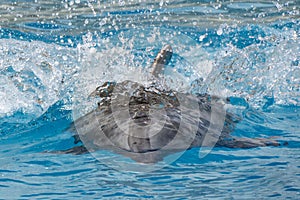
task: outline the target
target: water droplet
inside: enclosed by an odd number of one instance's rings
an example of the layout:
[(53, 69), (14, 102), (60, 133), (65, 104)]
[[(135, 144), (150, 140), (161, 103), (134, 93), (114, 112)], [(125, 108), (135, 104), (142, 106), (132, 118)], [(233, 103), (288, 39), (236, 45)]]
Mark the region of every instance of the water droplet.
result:
[(220, 27), (217, 31), (217, 35), (222, 35), (223, 33), (222, 27), (221, 29)]
[(61, 57), (64, 59), (62, 60), (66, 60), (65, 61), (69, 58), (66, 56)]
[(203, 41), (204, 39), (205, 37), (206, 39), (207, 34), (203, 34), (205, 35), (201, 35), (199, 38), (199, 41)]
[(159, 7), (162, 7), (164, 3), (163, 1), (164, 0), (160, 1), (159, 5), (161, 6)]

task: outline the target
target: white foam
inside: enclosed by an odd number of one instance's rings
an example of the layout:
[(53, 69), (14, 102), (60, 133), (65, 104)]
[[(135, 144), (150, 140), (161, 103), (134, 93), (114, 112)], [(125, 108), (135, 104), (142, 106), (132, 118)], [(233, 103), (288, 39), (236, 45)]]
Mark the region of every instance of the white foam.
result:
[(62, 93), (69, 83), (71, 74), (76, 70), (76, 56), (72, 56), (76, 53), (75, 49), (60, 46), (53, 44), (48, 44), (38, 41), (29, 42), (10, 39), (0, 39), (0, 55), (1, 59), (0, 72), (1, 77), (0, 94), (0, 117), (8, 116), (16, 112), (21, 112), (36, 117), (40, 116), (43, 113), (53, 104), (64, 96)]

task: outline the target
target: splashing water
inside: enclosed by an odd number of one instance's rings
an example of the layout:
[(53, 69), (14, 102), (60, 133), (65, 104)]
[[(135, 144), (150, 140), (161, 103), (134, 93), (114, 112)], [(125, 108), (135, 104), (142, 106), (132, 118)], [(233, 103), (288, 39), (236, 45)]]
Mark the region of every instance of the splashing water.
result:
[[(160, 45), (169, 43), (173, 45), (175, 55), (165, 74), (169, 87), (178, 91), (192, 91), (198, 93), (213, 93), (222, 89), (224, 97), (234, 96), (244, 98), (253, 106), (261, 108), (271, 100), (279, 105), (299, 105), (299, 54), (299, 38), (295, 30), (286, 30), (283, 34), (282, 30), (271, 28), (252, 27), (248, 25), (242, 29), (260, 29), (262, 36), (258, 36), (258, 42), (241, 49), (229, 43), (214, 51), (209, 48), (205, 48), (205, 44), (199, 43), (185, 34), (179, 34), (170, 29), (160, 28), (121, 31), (113, 36), (104, 38), (96, 34), (89, 33), (83, 36), (83, 44), (78, 45), (77, 48), (65, 47), (36, 41), (28, 42), (22, 42), (10, 39), (2, 39), (0, 53), (6, 59), (1, 60), (1, 91), (2, 96), (0, 113), (2, 117), (12, 115), (16, 112), (22, 112), (32, 115), (31, 120), (39, 116), (58, 100), (71, 98), (64, 95), (73, 91), (76, 99), (86, 96), (99, 85), (106, 81), (147, 80), (150, 64)], [(238, 30), (231, 27), (224, 28), (223, 34), (231, 35)], [(139, 32), (138, 36), (134, 32)]]
[[(72, 74), (76, 72), (76, 56), (72, 56), (77, 52), (73, 49), (69, 49), (56, 45), (47, 44), (35, 41), (31, 42), (24, 42), (8, 39), (2, 39), (0, 47), (1, 66), (0, 72), (1, 80), (0, 117), (13, 115), (16, 112), (26, 113), (33, 116), (24, 121), (24, 123), (29, 122), (26, 120), (32, 120), (44, 113), (52, 104), (61, 99), (67, 85), (65, 84), (66, 80), (70, 78)], [(14, 119), (18, 121), (20, 119)]]
[[(115, 1), (81, 0), (55, 1), (51, 0), (39, 1), (17, 1), (3, 0), (0, 4), (0, 152), (0, 198), (9, 199), (35, 198), (52, 199), (56, 198), (77, 199), (86, 196), (90, 198), (188, 198), (225, 199), (253, 198), (253, 193), (262, 198), (295, 199), (299, 196), (299, 146), (300, 68), (299, 45), (300, 41), (299, 3), (295, 1), (278, 1), (274, 2), (260, 1), (215, 1)], [(97, 162), (90, 154), (81, 156), (48, 154), (40, 153), (46, 151), (66, 149), (74, 147), (73, 134), (65, 130), (73, 120), (71, 111), (78, 107), (96, 87), (107, 81), (133, 80), (144, 84), (148, 83), (151, 63), (158, 51), (165, 44), (172, 45), (174, 54), (165, 72), (166, 87), (184, 93), (207, 93), (229, 98), (231, 103), (227, 108), (242, 119), (237, 125), (232, 135), (243, 137), (267, 137), (277, 136), (279, 141), (288, 142), (288, 146), (274, 148), (270, 147), (247, 150), (229, 150), (225, 148), (215, 148), (204, 158), (199, 159), (199, 148), (186, 151), (182, 157), (163, 169), (145, 174), (127, 173), (113, 170), (104, 164)], [(78, 117), (94, 108), (96, 102), (87, 102)], [(105, 159), (114, 161), (119, 159), (116, 154), (109, 152), (101, 152)], [(121, 165), (132, 161), (122, 160)]]

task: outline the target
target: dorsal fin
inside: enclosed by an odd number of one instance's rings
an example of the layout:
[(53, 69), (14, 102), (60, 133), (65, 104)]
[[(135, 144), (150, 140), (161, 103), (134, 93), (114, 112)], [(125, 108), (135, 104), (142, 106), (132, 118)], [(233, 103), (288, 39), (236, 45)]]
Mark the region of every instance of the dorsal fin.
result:
[(153, 62), (151, 68), (152, 66), (152, 74), (154, 77), (158, 77), (159, 75), (164, 73), (164, 69), (171, 59), (172, 57), (173, 51), (171, 46), (169, 45), (165, 45), (160, 51), (157, 55)]

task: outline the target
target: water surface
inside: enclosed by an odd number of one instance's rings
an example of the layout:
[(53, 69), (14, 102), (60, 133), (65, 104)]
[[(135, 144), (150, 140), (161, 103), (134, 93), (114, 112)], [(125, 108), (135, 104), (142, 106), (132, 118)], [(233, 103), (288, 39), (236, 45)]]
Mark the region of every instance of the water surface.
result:
[[(17, 1), (3, 0), (0, 4), (0, 153), (0, 199), (76, 199), (80, 198), (99, 199), (105, 198), (110, 199), (120, 198), (129, 199), (255, 199), (298, 199), (300, 195), (300, 144), (300, 100), (299, 1), (227, 1), (223, 2), (201, 1), (106, 1), (76, 0), (72, 1), (36, 0), (21, 0)], [(229, 109), (243, 119), (232, 134), (241, 137), (276, 137), (282, 144), (288, 142), (287, 146), (249, 149), (237, 149), (215, 148), (203, 158), (199, 157), (200, 149), (188, 150), (178, 159), (163, 168), (145, 173), (138, 173), (119, 170), (89, 154), (79, 156), (48, 154), (42, 152), (70, 148), (74, 146), (71, 132), (64, 132), (74, 118), (94, 107), (81, 101), (100, 84), (108, 80), (120, 81), (128, 79), (137, 79), (140, 74), (147, 73), (149, 64), (162, 45), (168, 43), (173, 46), (174, 54), (167, 73), (170, 81), (169, 87), (184, 92), (216, 94), (225, 97), (231, 97), (233, 105)], [(102, 156), (111, 160), (122, 160), (121, 156), (109, 152), (101, 151)], [(87, 110), (77, 110), (83, 104)], [(124, 163), (134, 162), (124, 159)]]

